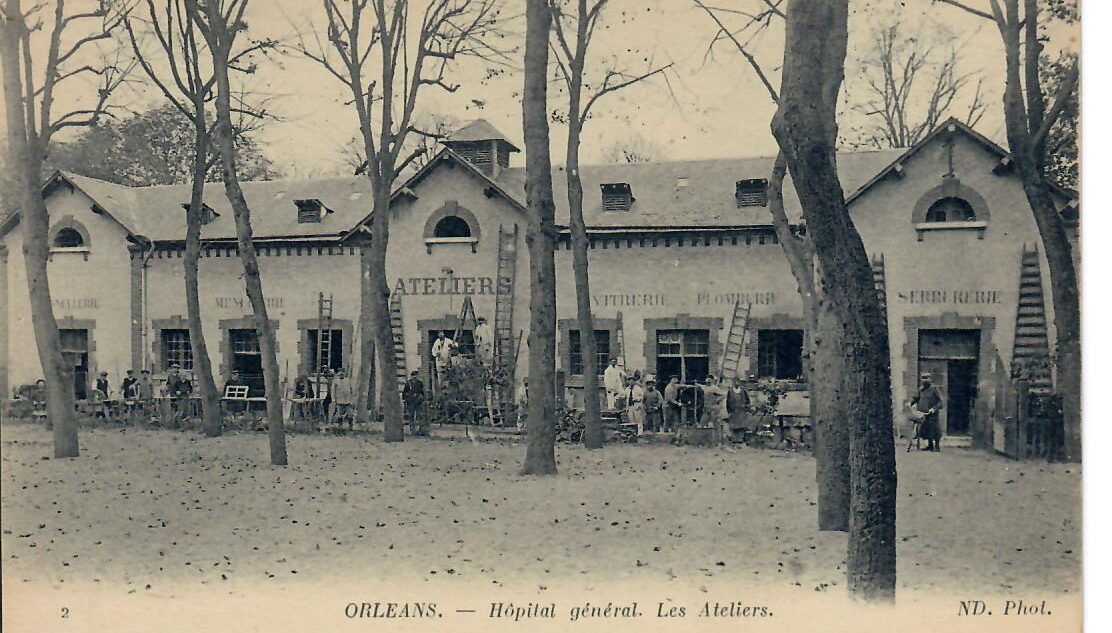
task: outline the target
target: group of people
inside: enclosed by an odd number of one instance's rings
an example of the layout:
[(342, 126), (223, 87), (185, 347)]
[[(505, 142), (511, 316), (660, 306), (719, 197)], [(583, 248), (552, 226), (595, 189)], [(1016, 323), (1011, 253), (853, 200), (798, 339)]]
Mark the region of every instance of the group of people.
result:
[[(743, 425), (743, 417), (750, 411), (750, 399), (742, 381), (736, 378), (730, 386), (721, 385), (715, 375), (708, 375), (703, 382), (692, 385), (682, 385), (677, 376), (670, 376), (663, 391), (658, 390), (655, 375), (643, 376), (637, 370), (630, 376), (618, 365), (617, 358), (611, 358), (603, 374), (607, 408), (621, 413), (626, 423), (636, 425), (638, 436), (646, 431), (675, 432), (683, 424), (722, 428), (723, 437), (730, 437), (733, 428)], [(693, 412), (692, 419), (685, 419), (683, 413), (686, 406)]]
[[(356, 394), (355, 380), (351, 373), (342, 368), (338, 370), (327, 369), (321, 376), (321, 385), (323, 412), (327, 423), (331, 425), (347, 423), (349, 429), (354, 429)], [(317, 390), (308, 375), (302, 374), (295, 379), (293, 392), (295, 408), (304, 401), (315, 401), (317, 397)]]
[[(447, 368), (451, 366), (454, 357), (459, 355), (459, 343), (447, 335), (445, 331), (439, 331), (430, 348), (430, 353), (436, 372), (437, 381), (442, 378)], [(487, 366), (493, 365), (494, 359), (494, 333), (486, 318), (481, 316), (477, 318), (473, 336), (476, 358)]]

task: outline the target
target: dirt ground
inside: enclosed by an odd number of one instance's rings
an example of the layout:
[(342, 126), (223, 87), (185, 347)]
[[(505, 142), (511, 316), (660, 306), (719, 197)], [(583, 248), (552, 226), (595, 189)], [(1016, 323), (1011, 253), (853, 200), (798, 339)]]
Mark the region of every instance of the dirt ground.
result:
[[(525, 450), (520, 440), (410, 439), (386, 446), (378, 436), (289, 436), (290, 467), (268, 465), (265, 434), (241, 433), (208, 440), (187, 432), (102, 428), (81, 431), (82, 456), (74, 460), (53, 460), (48, 432), (19, 422), (1, 427), (3, 583), (64, 590), (66, 583), (94, 583), (121, 594), (205, 587), (233, 593), (259, 584), (322, 580), (356, 569), (379, 577), (480, 582), (495, 587), (571, 582), (584, 587), (603, 581), (699, 583), (729, 581), (793, 592), (843, 592), (846, 535), (816, 532), (814, 463), (808, 455), (761, 449), (705, 449), (655, 445), (609, 445), (597, 454), (578, 447), (558, 446), (559, 476), (537, 479), (516, 475)], [(936, 590), (973, 593), (1036, 590), (1045, 597), (1079, 592), (1081, 564), (1080, 471), (1077, 465), (1011, 461), (979, 452), (955, 449), (938, 454), (899, 451), (898, 579), (901, 596)]]

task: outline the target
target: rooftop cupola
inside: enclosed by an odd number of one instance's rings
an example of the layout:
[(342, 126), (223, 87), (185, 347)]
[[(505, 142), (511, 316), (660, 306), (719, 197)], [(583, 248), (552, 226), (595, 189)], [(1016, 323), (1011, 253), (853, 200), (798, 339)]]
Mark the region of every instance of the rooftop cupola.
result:
[(449, 148), (492, 178), (496, 178), (502, 169), (509, 167), (509, 154), (521, 151), (504, 135), (484, 119), (476, 119), (450, 135), (443, 142)]

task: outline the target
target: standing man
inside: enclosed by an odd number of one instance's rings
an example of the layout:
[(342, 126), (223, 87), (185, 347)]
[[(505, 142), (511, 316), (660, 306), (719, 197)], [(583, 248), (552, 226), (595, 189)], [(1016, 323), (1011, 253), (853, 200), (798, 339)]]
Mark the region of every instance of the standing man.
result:
[(517, 427), (518, 431), (524, 431), (527, 418), (528, 402), (529, 398), (528, 381), (528, 377), (523, 378), (522, 383), (518, 388), (516, 396), (517, 406)]
[(348, 423), (349, 431), (354, 429), (354, 410), (355, 394), (352, 379), (341, 367), (332, 386), (333, 391), (332, 408), (332, 423), (338, 423), (342, 428), (345, 418)]
[(137, 395), (135, 388), (138, 382), (137, 378), (134, 375), (134, 370), (128, 369), (126, 372), (126, 376), (122, 382), (120, 392), (121, 398), (127, 400), (134, 399)]
[(478, 356), (482, 364), (489, 367), (493, 364), (494, 356), (494, 338), (492, 330), (485, 317), (478, 317), (477, 324), (474, 334), (475, 343)]
[(743, 382), (740, 378), (735, 378), (733, 382), (732, 389), (727, 393), (726, 400), (727, 422), (728, 428), (731, 434), (737, 429), (741, 428), (747, 431), (748, 413), (751, 402), (747, 391), (744, 387)]
[(921, 413), (925, 414), (920, 424), (919, 431), (919, 437), (928, 441), (928, 451), (940, 452), (939, 442), (941, 435), (938, 413), (943, 407), (941, 393), (932, 383), (931, 373), (922, 373), (920, 387), (918, 394), (912, 401), (912, 405)]
[(617, 358), (611, 358), (608, 365), (603, 374), (603, 382), (607, 399), (607, 408), (613, 411), (616, 407), (616, 398), (625, 387), (626, 383), (626, 376), (624, 370), (618, 367), (617, 362)]
[(432, 345), (431, 350), (431, 355), (433, 359), (436, 371), (436, 384), (438, 385), (443, 380), (445, 371), (451, 363), (451, 359), (452, 351), (456, 345), (454, 341), (446, 336), (444, 331), (440, 331)]
[(644, 419), (645, 415), (644, 402), (644, 391), (632, 376), (627, 379), (627, 385), (623, 395), (625, 396), (627, 421), (637, 426), (637, 435), (642, 436), (644, 429)]
[(428, 423), (423, 411), (425, 395), (425, 387), (419, 376), (419, 371), (413, 370), (403, 389), (402, 396), (412, 435), (419, 436), (428, 436)]
[(138, 409), (144, 422), (149, 421), (153, 410), (154, 388), (151, 373), (149, 369), (142, 369), (139, 380), (136, 387), (136, 392), (138, 403)]
[(676, 432), (682, 417), (682, 404), (679, 399), (679, 384), (678, 377), (672, 375), (664, 391), (663, 430), (667, 432)]
[(646, 386), (643, 398), (643, 403), (645, 411), (645, 425), (651, 431), (662, 431), (663, 421), (664, 396), (660, 392), (656, 390), (656, 382), (654, 377), (650, 377), (646, 382)]
[(703, 394), (703, 406), (700, 418), (700, 425), (704, 427), (717, 427), (723, 409), (723, 400), (725, 397), (725, 391), (718, 386), (716, 377), (712, 374), (706, 377), (700, 388)]
[(108, 372), (102, 370), (95, 381), (94, 386), (95, 389), (100, 391), (106, 399), (110, 394), (110, 390), (108, 376)]

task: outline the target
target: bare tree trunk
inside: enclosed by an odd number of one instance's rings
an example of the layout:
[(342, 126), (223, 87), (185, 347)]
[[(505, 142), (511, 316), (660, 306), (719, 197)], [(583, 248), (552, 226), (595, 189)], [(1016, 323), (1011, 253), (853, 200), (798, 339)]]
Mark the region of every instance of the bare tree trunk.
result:
[[(389, 232), (388, 216), (389, 210), (389, 183), (371, 176), (375, 197), (372, 225), (371, 249), (367, 281), (370, 285), (370, 314), (362, 317), (370, 320), (369, 327), (373, 329), (374, 347), (379, 367), (383, 373), (380, 382), (379, 402), (384, 418), (384, 439), (388, 442), (404, 442), (403, 414), (399, 390), (394, 374), (398, 362), (395, 353), (389, 308), (390, 289), (386, 277), (385, 263)], [(370, 367), (363, 367), (369, 372)]]
[[(356, 404), (356, 421), (362, 424), (367, 424), (373, 419), (372, 412), (373, 405), (370, 390), (376, 386), (371, 384), (375, 374), (374, 370), (375, 358), (375, 335), (374, 320), (371, 315), (369, 298), (371, 291), (369, 263), (363, 252), (366, 247), (361, 246), (360, 269), (360, 303), (368, 309), (367, 315), (361, 312), (358, 325), (359, 329), (359, 347), (358, 351), (359, 365), (357, 380), (359, 387)], [(384, 370), (382, 379), (385, 380), (389, 370)]]
[[(1005, 49), (1006, 73), (1004, 108), (1008, 142), (1043, 244), (1051, 283), (1055, 330), (1057, 339), (1056, 388), (1062, 399), (1065, 436), (1064, 457), (1072, 462), (1081, 460), (1081, 359), (1079, 290), (1071, 245), (1044, 174), (1045, 137), (1042, 128), (1052, 124), (1044, 110), (1045, 97), (1039, 80), (1038, 63), (1042, 46), (1039, 40), (1038, 3), (1025, 0), (1024, 36), (1021, 53), (1020, 19), (1017, 0), (1009, 0), (1000, 27)], [(1064, 81), (1059, 99), (1071, 92), (1076, 78), (1074, 74), (1069, 81)], [(1021, 68), (1026, 72), (1027, 86), (1022, 85)]]
[(841, 381), (844, 375), (836, 321), (830, 313), (830, 304), (819, 294), (821, 270), (814, 256), (812, 244), (807, 237), (794, 235), (783, 206), (783, 183), (787, 168), (782, 151), (776, 158), (768, 188), (770, 213), (778, 238), (800, 292), (805, 329), (804, 345), (806, 380), (810, 391), (809, 412), (814, 432), (814, 452), (816, 467), (818, 525), (820, 531), (847, 531), (849, 522), (850, 489), (849, 443), (846, 428), (848, 416), (841, 405)]
[[(266, 395), (268, 429), (271, 463), (275, 465), (288, 465), (284, 425), (282, 397), (274, 335), (268, 316), (253, 238), (249, 209), (238, 180), (234, 148), (227, 46), (211, 46), (217, 91), (216, 105), (217, 121), (214, 138), (222, 160), (222, 176), (227, 196), (234, 212), (240, 256), (243, 265), (246, 291), (253, 310), (256, 332), (259, 339)], [(219, 33), (216, 38), (228, 41), (228, 33)]]
[(551, 25), (551, 14), (546, 0), (527, 0), (523, 106), (523, 129), (526, 148), (527, 198), (530, 217), (526, 239), (529, 249), (531, 280), (530, 296), (529, 369), (530, 385), (527, 422), (528, 443), (522, 474), (547, 475), (556, 473), (555, 452), (555, 278), (554, 247), (556, 235), (554, 218), (555, 212), (552, 187), (549, 130), (547, 115), (547, 92), (548, 50)]
[(840, 338), (840, 328), (836, 313), (829, 302), (816, 288), (811, 310), (813, 333), (810, 337), (811, 370), (810, 393), (811, 414), (815, 437), (818, 525), (820, 531), (849, 531), (851, 500), (851, 478), (849, 425), (851, 416), (843, 401), (845, 372), (846, 365)]
[(579, 167), (579, 148), (581, 137), (582, 121), (579, 115), (579, 91), (573, 86), (571, 101), (567, 157), (567, 180), (572, 251), (572, 263), (575, 286), (581, 357), (583, 368), (584, 434), (583, 441), (588, 449), (598, 449), (603, 447), (603, 436), (599, 392), (597, 346), (594, 334), (594, 324), (590, 296), (588, 251), (589, 243), (583, 213), (583, 190)]
[(850, 424), (851, 503), (847, 563), (848, 588), (853, 597), (887, 602), (894, 599), (896, 574), (895, 518), (896, 484), (895, 451), (892, 421), (888, 335), (864, 245), (850, 220), (836, 166), (837, 98), (843, 78), (848, 32), (848, 0), (793, 0), (787, 8), (785, 50), (780, 103), (771, 127), (782, 149), (799, 197), (821, 273), (817, 290), (830, 305), (830, 314), (836, 320), (845, 366), (841, 387), (845, 410), (853, 412)]
[[(19, 98), (24, 92), (20, 71), (20, 22), (7, 18), (0, 29), (0, 56), (5, 94), (8, 150), (12, 159), (9, 163), (16, 170), (21, 209), (21, 222), (23, 226), (23, 251), (36, 347), (46, 383), (47, 416), (53, 428), (54, 458), (78, 457), (79, 453), (78, 430), (74, 399), (72, 371), (67, 368), (62, 354), (60, 335), (54, 314), (48, 274), (49, 242), (49, 215), (41, 193), (39, 180), (45, 149), (37, 139), (30, 139), (25, 117), (25, 101)], [(33, 107), (33, 99), (28, 99), (26, 107)]]
[(185, 248), (184, 267), (188, 325), (193, 362), (193, 376), (199, 386), (204, 434), (208, 437), (215, 437), (222, 434), (222, 422), (219, 393), (215, 383), (202, 325), (199, 295), (198, 268), (201, 251), (201, 216), (203, 209), (203, 194), (209, 148), (209, 140), (205, 128), (203, 106), (198, 111), (198, 122), (195, 126), (195, 151), (192, 178), (191, 198), (187, 212), (187, 228)]

